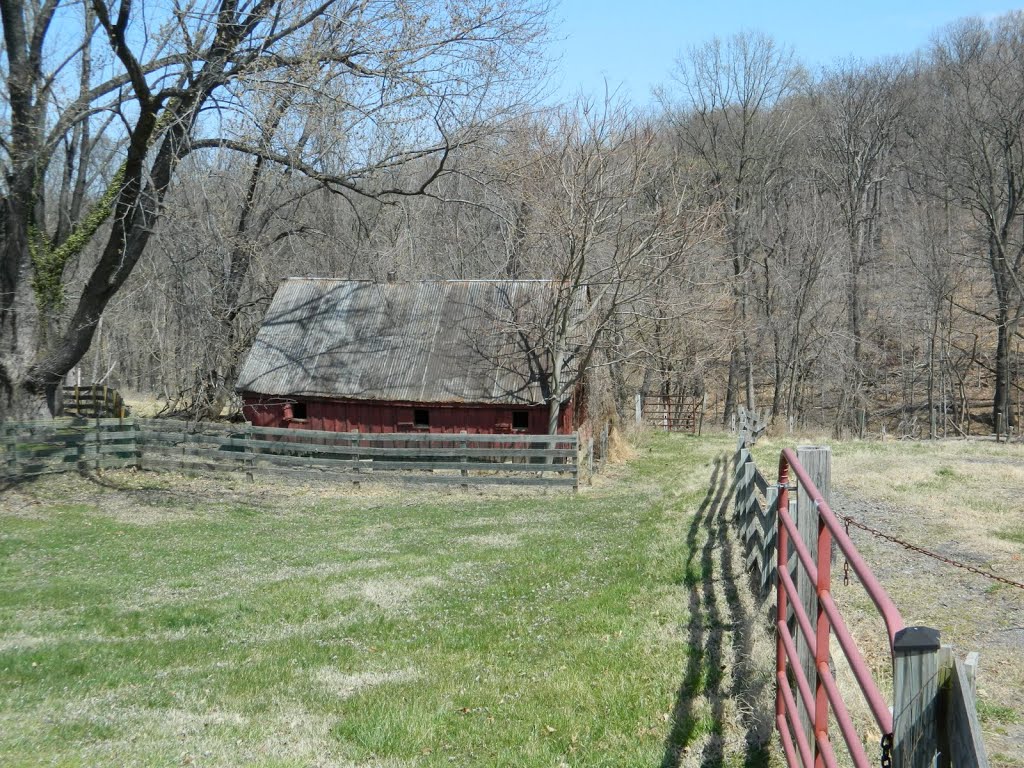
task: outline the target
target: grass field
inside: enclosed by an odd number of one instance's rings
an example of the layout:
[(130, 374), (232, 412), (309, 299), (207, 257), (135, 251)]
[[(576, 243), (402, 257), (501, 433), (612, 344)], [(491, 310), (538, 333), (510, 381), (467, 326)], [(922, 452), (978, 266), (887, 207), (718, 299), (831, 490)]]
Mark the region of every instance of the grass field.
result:
[(110, 473), (100, 482), (66, 475), (6, 490), (0, 505), (0, 765), (518, 766), (672, 766), (714, 760), (723, 765), (764, 765), (763, 726), (740, 726), (768, 675), (747, 685), (728, 660), (750, 644), (737, 633), (737, 595), (712, 585), (725, 522), (725, 474), (715, 460), (733, 441), (654, 437), (642, 446), (637, 459), (582, 494), (482, 495), (460, 492), (415, 494), (382, 488), (359, 491), (137, 473)]

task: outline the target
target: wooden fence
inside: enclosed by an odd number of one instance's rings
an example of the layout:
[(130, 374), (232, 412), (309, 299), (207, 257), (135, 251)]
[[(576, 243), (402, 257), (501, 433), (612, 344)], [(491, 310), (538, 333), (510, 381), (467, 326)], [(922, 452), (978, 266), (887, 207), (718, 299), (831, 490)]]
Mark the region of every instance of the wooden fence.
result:
[(117, 390), (104, 386), (93, 385), (84, 387), (78, 386), (67, 386), (63, 388), (63, 409), (66, 416), (82, 418), (123, 418), (127, 416), (127, 408), (121, 395)]
[(768, 481), (756, 466), (747, 444), (741, 442), (736, 459), (736, 478), (735, 521), (745, 552), (745, 563), (747, 571), (752, 575), (759, 597), (763, 598), (774, 585), (776, 563), (778, 486)]
[[(950, 647), (939, 644), (939, 631), (925, 627), (904, 627), (899, 612), (852, 544), (827, 503), (831, 451), (818, 446), (782, 453), (778, 483), (770, 483), (751, 457), (750, 448), (762, 430), (757, 418), (743, 420), (736, 458), (736, 523), (756, 589), (764, 598), (774, 583), (776, 591), (777, 677), (776, 723), (789, 767), (837, 766), (835, 747), (843, 748), (855, 766), (890, 765), (894, 768), (968, 767), (987, 768), (988, 764), (976, 709), (974, 678), (978, 654), (969, 654), (965, 663), (955, 658)], [(891, 707), (884, 702), (831, 594), (832, 542), (846, 557), (886, 623), (894, 671), (894, 693)], [(834, 679), (830, 647), (834, 636), (883, 735), (878, 756), (869, 758)], [(834, 742), (829, 733), (830, 720), (837, 724), (843, 739)], [(806, 457), (807, 469), (797, 455)]]
[(130, 421), (119, 419), (60, 419), (35, 422), (7, 423), (0, 425), (0, 477), (9, 480), (77, 470), (119, 468), (137, 465), (138, 455), (134, 431)]
[(133, 466), (146, 469), (220, 471), (351, 482), (386, 479), (405, 482), (456, 485), (516, 485), (578, 487), (578, 437), (573, 435), (388, 434), (295, 430), (224, 424), (138, 418), (130, 419), (66, 420), (3, 425), (3, 476), (10, 479), (63, 471)]

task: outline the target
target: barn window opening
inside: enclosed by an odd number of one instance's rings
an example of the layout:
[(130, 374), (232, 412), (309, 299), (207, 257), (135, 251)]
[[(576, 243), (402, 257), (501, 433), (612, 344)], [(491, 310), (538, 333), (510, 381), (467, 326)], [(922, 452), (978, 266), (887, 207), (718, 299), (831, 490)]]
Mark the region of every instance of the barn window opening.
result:
[(415, 427), (422, 428), (426, 428), (430, 426), (429, 413), (428, 409), (414, 409), (413, 422)]
[(513, 411), (512, 416), (512, 427), (516, 430), (527, 430), (529, 427), (529, 415), (528, 411)]
[(303, 402), (296, 402), (291, 405), (292, 417), (291, 415), (292, 420), (307, 420), (307, 403)]

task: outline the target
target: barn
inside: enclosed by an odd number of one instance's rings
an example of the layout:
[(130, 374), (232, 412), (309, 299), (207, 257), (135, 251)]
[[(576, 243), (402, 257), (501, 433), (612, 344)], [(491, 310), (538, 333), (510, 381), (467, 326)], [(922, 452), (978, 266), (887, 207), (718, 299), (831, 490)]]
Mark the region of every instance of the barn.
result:
[[(549, 281), (460, 281), (378, 282), (317, 278), (288, 278), (279, 287), (235, 385), (242, 398), (244, 416), (255, 425), (332, 431), (545, 434), (548, 428), (546, 356), (537, 342), (545, 307), (550, 306), (554, 285)], [(578, 391), (561, 406), (559, 434), (571, 433), (577, 415)]]

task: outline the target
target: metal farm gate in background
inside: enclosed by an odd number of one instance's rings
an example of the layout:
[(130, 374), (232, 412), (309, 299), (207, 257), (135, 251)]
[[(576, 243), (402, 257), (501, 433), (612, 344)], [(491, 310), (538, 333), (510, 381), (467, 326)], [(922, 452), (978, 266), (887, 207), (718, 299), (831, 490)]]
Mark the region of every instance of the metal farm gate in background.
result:
[(636, 422), (658, 429), (674, 432), (684, 432), (699, 434), (702, 430), (707, 395), (647, 395), (636, 393)]

